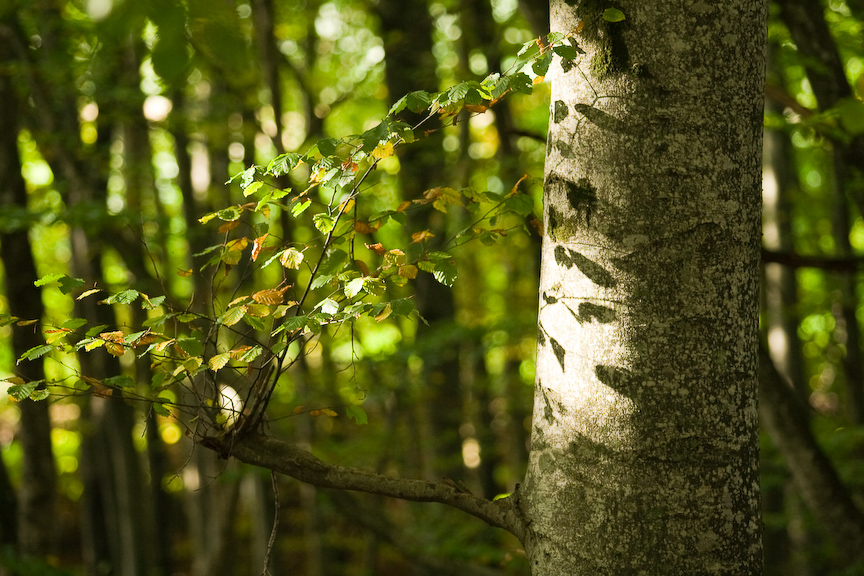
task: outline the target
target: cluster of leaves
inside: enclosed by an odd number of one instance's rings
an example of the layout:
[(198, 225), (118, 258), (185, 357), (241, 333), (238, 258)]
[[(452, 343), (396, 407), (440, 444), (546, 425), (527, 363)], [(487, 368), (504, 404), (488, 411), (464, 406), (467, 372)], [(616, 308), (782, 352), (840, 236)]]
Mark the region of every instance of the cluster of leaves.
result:
[[(248, 202), (224, 208), (200, 218), (201, 224), (216, 223), (223, 240), (194, 256), (204, 260), (197, 268), (179, 271), (181, 275), (205, 275), (213, 286), (224, 281), (235, 268), (240, 276), (225, 303), (211, 302), (210, 314), (171, 304), (166, 296), (153, 297), (130, 288), (104, 298), (100, 305), (139, 305), (148, 317), (138, 329), (128, 330), (89, 325), (84, 318), (73, 318), (45, 330), (46, 343), (26, 351), (18, 361), (35, 360), (55, 350), (62, 352), (93, 351), (101, 347), (116, 358), (130, 352), (150, 359), (154, 374), (149, 391), (142, 393), (130, 377), (121, 375), (99, 380), (81, 375), (81, 387), (99, 395), (117, 389), (147, 397), (156, 412), (167, 416), (172, 399), (162, 393), (177, 383), (204, 373), (214, 382), (213, 373), (231, 368), (250, 382), (246, 400), (265, 404), (279, 374), (299, 352), (290, 345), (303, 343), (329, 326), (338, 326), (367, 316), (379, 322), (388, 318), (416, 314), (413, 298), (401, 288), (422, 273), (431, 274), (437, 281), (450, 287), (458, 276), (452, 249), (475, 238), (490, 245), (513, 229), (535, 224), (533, 199), (519, 188), (522, 179), (507, 193), (438, 187), (383, 211), (370, 211), (365, 201), (378, 182), (376, 168), (395, 155), (398, 149), (432, 133), (419, 131), (434, 116), (457, 122), (469, 115), (484, 113), (509, 92), (528, 93), (545, 75), (555, 55), (572, 62), (580, 52), (575, 40), (558, 33), (525, 44), (509, 74), (491, 74), (481, 81), (466, 81), (439, 93), (415, 91), (398, 100), (379, 124), (361, 134), (319, 140), (308, 152), (280, 154), (265, 166), (251, 166), (233, 177)], [(452, 209), (462, 210), (470, 223), (450, 238), (436, 238), (430, 229), (408, 232), (401, 246), (385, 246), (375, 233), (390, 222), (406, 230), (410, 212), (429, 208), (446, 213)], [(12, 378), (9, 394), (15, 401), (48, 397), (47, 382), (26, 382)], [(243, 283), (253, 272), (278, 267), (278, 281), (261, 290), (243, 294)], [(52, 274), (41, 279), (36, 285), (56, 284), (68, 295), (83, 288), (85, 281), (62, 274)], [(291, 220), (308, 219), (319, 235), (305, 242), (290, 242)], [(413, 126), (398, 118), (406, 108), (424, 118)], [(0, 318), (0, 325), (33, 322), (6, 315)], [(355, 405), (346, 411), (360, 423), (366, 419), (361, 410)], [(103, 292), (93, 287), (76, 296), (80, 300)], [(284, 186), (286, 181), (306, 183), (300, 186)], [(529, 64), (535, 77), (522, 71)], [(335, 416), (330, 409), (315, 412)]]

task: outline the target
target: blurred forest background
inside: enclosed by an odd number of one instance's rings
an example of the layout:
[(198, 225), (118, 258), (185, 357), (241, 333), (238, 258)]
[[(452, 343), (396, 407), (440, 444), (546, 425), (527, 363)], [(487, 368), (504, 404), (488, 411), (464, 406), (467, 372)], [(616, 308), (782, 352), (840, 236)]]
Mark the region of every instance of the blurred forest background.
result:
[[(0, 194), (1, 314), (60, 323), (73, 315), (101, 325), (139, 325), (147, 318), (138, 306), (100, 305), (33, 282), (48, 273), (68, 274), (116, 291), (131, 288), (197, 306), (209, 293), (193, 257), (225, 236), (197, 220), (211, 211), (246, 202), (233, 174), (286, 152), (303, 151), (322, 138), (363, 132), (378, 123), (395, 100), (412, 90), (437, 90), (510, 67), (521, 44), (547, 32), (548, 6), (538, 0), (4, 0), (0, 7)], [(272, 575), (525, 574), (528, 570), (515, 538), (451, 509), (322, 490), (279, 477), (274, 490), (270, 474), (192, 447), (182, 415), (159, 416), (145, 403), (73, 390), (79, 371), (99, 379), (124, 374), (146, 389), (152, 380), (146, 360), (105, 354), (52, 354), (17, 366), (16, 358), (52, 334), (6, 321), (0, 331), (0, 375), (68, 382), (69, 392), (38, 403), (0, 398), (0, 574), (241, 575), (261, 572), (277, 506), (280, 520), (271, 560)], [(818, 491), (839, 493), (849, 506), (843, 517), (861, 520), (864, 501), (864, 308), (862, 288), (864, 156), (864, 2), (858, 0), (771, 3), (765, 125), (763, 334), (773, 365), (793, 389), (801, 407), (792, 423), (767, 422), (762, 449), (766, 575), (864, 574), (864, 565), (842, 561), (847, 532), (819, 516)], [(429, 325), (410, 319), (359, 322), (351, 329), (324, 331), (275, 392), (270, 407), (271, 431), (333, 462), (418, 478), (450, 478), (487, 497), (509, 493), (524, 474), (534, 371), (539, 235), (516, 230), (493, 241), (465, 243), (456, 253), (459, 276), (452, 290), (421, 273), (414, 282), (415, 305)], [(383, 210), (439, 185), (506, 193), (523, 177), (539, 209), (549, 103), (543, 83), (530, 95), (513, 95), (488, 112), (440, 130), (384, 165), (374, 192)], [(807, 449), (812, 437), (826, 458), (816, 464), (834, 481), (815, 490), (793, 480), (794, 465), (777, 450)], [(411, 215), (417, 227), (443, 236), (467, 224), (464, 212), (424, 210)], [(283, 232), (303, 243), (313, 234), (312, 223), (298, 220)], [(359, 400), (370, 421), (363, 426), (345, 417), (344, 407)], [(391, 240), (411, 231), (392, 225), (374, 233)]]

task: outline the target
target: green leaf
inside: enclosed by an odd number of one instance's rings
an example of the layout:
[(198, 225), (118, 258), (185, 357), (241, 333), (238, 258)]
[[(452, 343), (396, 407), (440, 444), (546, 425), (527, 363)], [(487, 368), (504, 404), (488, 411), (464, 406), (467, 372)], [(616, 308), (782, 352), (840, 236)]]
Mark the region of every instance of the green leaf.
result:
[(255, 172), (255, 168), (256, 167), (252, 166), (242, 172), (241, 179), (241, 187), (245, 189), (253, 182)]
[(292, 216), (296, 218), (306, 210), (311, 204), (311, 200), (307, 199), (304, 201), (298, 202), (292, 206), (291, 211)]
[(171, 413), (169, 409), (166, 406), (167, 403), (171, 403), (169, 399), (163, 397), (159, 397), (152, 405), (153, 411), (158, 415), (165, 417), (169, 417)]
[(128, 304), (133, 302), (141, 295), (138, 291), (129, 289), (131, 290), (125, 290), (117, 294), (111, 296), (102, 302), (106, 304)]
[(557, 46), (553, 48), (553, 52), (562, 58), (566, 60), (575, 60), (578, 56), (578, 50), (573, 46), (569, 46), (565, 45), (563, 46)]
[(222, 315), (221, 319), (221, 323), (226, 326), (232, 326), (239, 322), (246, 314), (246, 309), (242, 306), (236, 306), (231, 308), (230, 308)]
[(545, 76), (551, 63), (553, 55), (553, 51), (547, 51), (544, 55), (535, 61), (532, 66), (532, 70), (536, 75), (541, 76)]
[(267, 172), (277, 177), (287, 174), (301, 163), (303, 159), (303, 155), (296, 153), (288, 153), (277, 156), (267, 165)]
[(404, 298), (391, 301), (391, 306), (393, 314), (404, 316), (408, 316), (410, 314), (414, 311), (414, 302), (412, 298)]
[(454, 264), (449, 261), (436, 262), (433, 272), (433, 276), (437, 281), (446, 286), (451, 287), (455, 281), (457, 274), (457, 270)]
[(34, 392), (30, 394), (29, 398), (34, 401), (40, 401), (45, 399), (49, 397), (51, 392), (46, 388), (38, 389), (34, 391)]
[(248, 197), (258, 191), (264, 184), (262, 181), (254, 181), (243, 189), (244, 197)]
[(606, 21), (614, 23), (619, 22), (625, 20), (625, 15), (621, 10), (614, 8), (608, 8), (603, 11), (602, 18)]
[(266, 326), (264, 320), (258, 317), (249, 315), (248, 314), (243, 316), (243, 321), (248, 325), (255, 330), (260, 331), (266, 331)]
[(368, 417), (365, 411), (359, 406), (350, 405), (345, 407), (345, 411), (347, 416), (353, 420), (358, 425), (368, 424)]
[(318, 141), (317, 144), (318, 151), (324, 156), (332, 156), (336, 151), (338, 141), (329, 137), (328, 139), (323, 139)]
[(8, 395), (16, 401), (23, 401), (31, 396), (42, 381), (34, 381), (23, 384), (10, 386), (7, 390)]
[(19, 362), (22, 360), (33, 360), (39, 358), (55, 348), (51, 345), (41, 345), (29, 349), (20, 356)]
[(177, 343), (182, 350), (190, 356), (196, 357), (202, 355), (203, 351), (203, 343), (198, 338), (184, 337), (178, 339)]
[(59, 282), (60, 291), (64, 294), (70, 294), (74, 290), (85, 284), (84, 280), (79, 278), (73, 278), (68, 276), (64, 276)]
[(105, 386), (109, 387), (118, 388), (131, 388), (135, 386), (135, 384), (132, 378), (128, 376), (124, 375), (115, 376), (103, 379), (102, 382)]
[(854, 98), (844, 98), (838, 102), (836, 107), (839, 113), (841, 126), (852, 135), (857, 135), (864, 134), (864, 103)]
[(82, 318), (71, 318), (63, 323), (61, 327), (71, 330), (75, 330), (87, 324), (87, 320)]
[(44, 276), (34, 282), (35, 286), (39, 287), (56, 282), (67, 275), (59, 273), (53, 273)]
[(242, 214), (242, 211), (239, 207), (233, 206), (218, 211), (214, 214), (219, 218), (224, 221), (234, 221), (239, 219)]
[(335, 223), (335, 219), (331, 216), (323, 213), (318, 213), (313, 216), (313, 222), (315, 226), (322, 234), (326, 234), (331, 231)]

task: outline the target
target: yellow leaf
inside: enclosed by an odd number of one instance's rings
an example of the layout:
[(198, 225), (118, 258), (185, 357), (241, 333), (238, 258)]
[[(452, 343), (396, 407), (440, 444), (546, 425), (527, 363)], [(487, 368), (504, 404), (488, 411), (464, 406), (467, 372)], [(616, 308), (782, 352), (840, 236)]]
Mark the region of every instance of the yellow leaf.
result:
[(392, 308), (388, 302), (385, 307), (379, 314), (375, 316), (376, 322), (380, 322), (390, 316), (392, 312)]
[(26, 383), (26, 381), (22, 378), (15, 376), (11, 376), (6, 378), (5, 378), (1, 381), (6, 382), (7, 382), (14, 385), (22, 385)]
[(180, 269), (178, 269), (177, 274), (182, 277), (188, 277), (192, 275), (194, 270), (190, 269), (186, 270)]
[(238, 323), (243, 317), (247, 311), (247, 307), (244, 305), (230, 308), (223, 314), (222, 321), (225, 326), (232, 326)]
[(270, 313), (270, 309), (268, 305), (262, 304), (252, 304), (247, 306), (247, 313), (251, 316), (262, 317), (267, 317)]
[(88, 296), (89, 296), (102, 291), (99, 289), (91, 289), (84, 292), (75, 299), (79, 301)]
[(228, 353), (232, 359), (237, 360), (241, 358), (243, 354), (253, 347), (249, 345), (244, 345), (232, 350)]
[(402, 202), (397, 208), (397, 212), (400, 213), (407, 209), (409, 207), (413, 204), (413, 202), (409, 200)]
[(157, 353), (161, 353), (162, 352), (169, 346), (174, 343), (176, 339), (172, 338), (170, 339), (162, 342), (157, 345), (154, 349)]
[(208, 361), (208, 365), (212, 371), (217, 371), (224, 367), (229, 362), (230, 358), (230, 353), (223, 353), (214, 356)]
[(419, 243), (424, 241), (435, 236), (436, 235), (429, 230), (425, 230), (412, 234), (412, 243)]
[(126, 352), (126, 348), (120, 344), (114, 342), (105, 342), (105, 346), (107, 351), (112, 355), (116, 357), (122, 356)]
[(417, 277), (418, 271), (417, 267), (411, 264), (399, 267), (398, 271), (398, 275), (407, 279), (413, 279)]
[(488, 107), (484, 105), (465, 105), (465, 109), (469, 111), (469, 112), (481, 114), (486, 112), (488, 109)]
[(292, 412), (294, 414), (298, 414), (302, 412), (304, 408), (304, 406), (303, 405), (299, 405), (295, 407)]
[(394, 152), (394, 145), (389, 141), (383, 144), (379, 144), (372, 152), (371, 155), (376, 159), (381, 159), (393, 156)]
[(40, 321), (38, 320), (23, 320), (16, 322), (17, 327), (18, 326), (30, 326)]
[(237, 239), (231, 241), (226, 244), (226, 251), (241, 251), (249, 244), (249, 239), (245, 237)]
[(266, 205), (261, 208), (261, 212), (264, 217), (269, 220), (270, 218), (271, 213), (271, 209), (269, 205)]
[(280, 289), (268, 289), (257, 292), (252, 295), (253, 300), (259, 304), (272, 305), (277, 305), (282, 303), (284, 298), (284, 294), (287, 289), (287, 287)]
[(283, 267), (291, 269), (298, 269), (303, 261), (304, 257), (303, 253), (292, 247), (292, 248), (285, 249), (280, 257), (280, 262)]
[(328, 416), (333, 417), (339, 416), (338, 415), (335, 411), (326, 408), (321, 410), (321, 413)]
[(103, 339), (110, 342), (122, 342), (125, 336), (122, 331), (113, 331), (111, 332), (105, 332), (100, 334), (99, 337)]
[(223, 234), (239, 226), (239, 220), (234, 220), (236, 221), (231, 221), (223, 223), (218, 229), (219, 234)]
[(533, 79), (532, 83), (535, 85), (542, 83), (545, 79), (545, 76), (538, 76)]

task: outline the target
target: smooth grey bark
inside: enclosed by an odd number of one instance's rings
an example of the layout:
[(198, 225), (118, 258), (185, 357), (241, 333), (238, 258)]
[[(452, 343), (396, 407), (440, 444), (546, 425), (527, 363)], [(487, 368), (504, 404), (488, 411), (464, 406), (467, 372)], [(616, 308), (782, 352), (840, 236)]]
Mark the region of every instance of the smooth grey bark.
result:
[(542, 252), (537, 370), (530, 464), (520, 500), (532, 534), (525, 543), (533, 575), (666, 574), (748, 575), (761, 573), (758, 455), (757, 369), (762, 105), (766, 3), (760, 0), (616, 2), (626, 19), (615, 24), (602, 19), (605, 2), (552, 0), (552, 29), (572, 36), (584, 53), (575, 63), (553, 64), (551, 116), (546, 165), (544, 247)]

